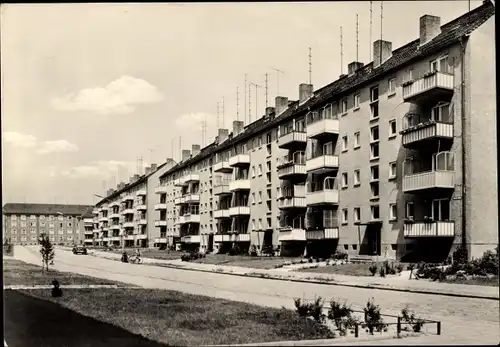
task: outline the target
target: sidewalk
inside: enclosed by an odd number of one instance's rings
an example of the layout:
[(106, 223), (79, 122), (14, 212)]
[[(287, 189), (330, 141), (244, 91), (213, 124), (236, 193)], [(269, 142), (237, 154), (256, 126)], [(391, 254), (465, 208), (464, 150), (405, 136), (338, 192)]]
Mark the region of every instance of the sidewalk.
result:
[[(273, 269), (267, 270), (233, 266), (194, 263), (190, 262), (182, 262), (180, 259), (176, 260), (165, 260), (159, 259), (143, 258), (144, 264), (165, 266), (194, 271), (213, 272), (232, 275), (260, 277), (278, 280), (286, 280), (356, 287), (373, 289), (390, 290), (427, 294), (432, 294), (473, 298), (499, 300), (499, 291), (497, 287), (457, 284), (434, 282), (423, 280), (409, 280), (405, 271), (401, 276), (397, 276), (384, 278), (378, 277), (368, 277), (314, 273), (305, 272), (285, 271), (278, 269)], [(119, 260), (122, 255), (114, 253), (99, 251), (90, 251), (89, 254), (95, 256), (108, 259)]]

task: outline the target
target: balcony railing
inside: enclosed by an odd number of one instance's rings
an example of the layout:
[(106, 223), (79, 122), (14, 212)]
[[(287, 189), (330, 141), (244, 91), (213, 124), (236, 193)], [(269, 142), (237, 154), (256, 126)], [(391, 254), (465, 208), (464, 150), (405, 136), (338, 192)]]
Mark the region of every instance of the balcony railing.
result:
[(121, 202), (132, 201), (134, 200), (134, 196), (130, 195), (128, 195), (124, 196), (121, 200)]
[(147, 210), (147, 205), (145, 204), (139, 204), (141, 205), (137, 205), (136, 208), (135, 206), (136, 210), (141, 211)]
[(307, 136), (305, 131), (301, 131), (293, 130), (288, 133), (281, 135), (278, 142), (278, 147), (284, 149), (288, 149), (298, 145), (306, 145), (307, 141)]
[(189, 174), (183, 177), (185, 185), (186, 184), (194, 182), (199, 182), (200, 178), (199, 179), (199, 174)]
[(320, 156), (306, 160), (306, 168), (307, 172), (322, 173), (338, 169), (339, 165), (339, 161), (338, 156), (334, 155), (320, 155)]
[(165, 203), (158, 203), (160, 204), (155, 204), (154, 209), (157, 210), (166, 210), (167, 208), (167, 204)]
[(185, 197), (183, 196), (179, 196), (181, 197), (176, 197), (174, 200), (174, 204), (176, 205), (180, 205), (185, 203)]
[(248, 190), (250, 190), (251, 184), (249, 179), (239, 179), (235, 180), (232, 180), (229, 184), (229, 191)]
[(422, 119), (420, 114), (412, 113), (407, 113), (404, 118), (403, 129), (400, 133), (402, 136), (402, 144), (406, 147), (412, 147), (417, 144), (424, 141), (436, 139), (441, 139), (452, 140), (454, 136), (454, 128), (452, 119), (445, 121), (437, 121), (430, 119)]
[(230, 207), (229, 210), (229, 215), (231, 216), (235, 216), (250, 215), (250, 207), (248, 206), (237, 206), (235, 207)]
[(221, 161), (217, 163), (213, 166), (213, 172), (228, 173), (232, 172), (233, 168), (229, 165), (229, 161), (227, 160), (223, 161)]
[(219, 184), (214, 186), (213, 193), (216, 196), (231, 194), (229, 187), (229, 182), (230, 184), (231, 180), (228, 180), (227, 183), (219, 183)]
[(166, 244), (167, 242), (167, 238), (155, 238), (154, 241), (157, 244)]
[(147, 193), (146, 189), (141, 189), (137, 191), (136, 194), (138, 196), (146, 196), (147, 194)]
[(321, 230), (310, 230), (306, 231), (306, 239), (311, 240), (336, 239), (340, 238), (339, 237), (339, 231), (338, 227), (332, 228), (326, 228), (326, 227)]
[(156, 220), (154, 224), (155, 226), (156, 227), (162, 227), (167, 226), (167, 221), (165, 220), (157, 220), (157, 222)]
[(186, 214), (182, 217), (184, 217), (184, 223), (182, 224), (195, 223), (200, 223), (200, 214)]
[(339, 134), (339, 119), (319, 119), (307, 125), (306, 132), (307, 130), (307, 137), (312, 138), (321, 138), (321, 137), (335, 134)]
[(449, 189), (454, 189), (454, 171), (432, 171), (420, 173), (404, 176), (403, 181), (403, 192), (410, 192), (436, 188)]
[(134, 214), (135, 212), (136, 211), (132, 208), (127, 208), (123, 210), (122, 210), (121, 214), (123, 215)]
[(215, 210), (213, 215), (215, 219), (217, 219), (230, 218), (229, 209), (229, 208), (227, 209), (223, 209)]
[(250, 164), (250, 155), (248, 154), (237, 154), (239, 155), (235, 155), (229, 158), (229, 164), (231, 167), (238, 166), (242, 166), (242, 165), (246, 166)]
[(300, 208), (304, 208), (307, 206), (306, 203), (306, 198), (304, 197), (286, 197), (279, 200), (278, 201), (278, 207), (279, 209)]
[(434, 221), (432, 222), (408, 223), (404, 224), (404, 237), (410, 238), (429, 237), (455, 237), (455, 225), (453, 221)]
[(281, 179), (286, 179), (298, 175), (303, 176), (307, 174), (306, 169), (306, 164), (305, 155), (303, 151), (299, 151), (292, 154), (292, 159), (287, 156), (281, 158), (278, 162), (277, 168), (278, 170), (278, 177)]
[(306, 233), (304, 229), (288, 228), (281, 228), (279, 232), (278, 240), (281, 242), (286, 241), (306, 241)]
[(250, 240), (250, 235), (247, 233), (241, 233), (237, 234), (215, 234), (214, 237), (214, 242), (218, 243), (227, 242), (249, 242)]
[(135, 222), (125, 222), (122, 224), (123, 228), (133, 228), (135, 226), (134, 223)]
[(307, 190), (306, 197), (306, 201), (307, 205), (335, 204), (338, 204), (338, 185), (337, 181), (335, 177), (326, 177), (323, 181), (319, 182), (306, 182), (306, 189)]
[(181, 237), (181, 242), (186, 243), (200, 243), (201, 238), (200, 235), (189, 235)]
[(167, 192), (167, 187), (165, 186), (159, 186), (155, 188), (155, 194), (166, 194)]
[(138, 224), (141, 225), (147, 225), (147, 220), (146, 218), (142, 218), (138, 220)]
[(187, 194), (183, 196), (183, 198), (185, 203), (194, 203), (199, 202), (200, 198), (201, 197), (197, 194)]
[(430, 95), (434, 95), (437, 97), (450, 96), (453, 94), (454, 86), (454, 76), (451, 74), (434, 71), (425, 74), (423, 77), (413, 81), (407, 82), (403, 85), (403, 100), (406, 102), (419, 102), (421, 99)]

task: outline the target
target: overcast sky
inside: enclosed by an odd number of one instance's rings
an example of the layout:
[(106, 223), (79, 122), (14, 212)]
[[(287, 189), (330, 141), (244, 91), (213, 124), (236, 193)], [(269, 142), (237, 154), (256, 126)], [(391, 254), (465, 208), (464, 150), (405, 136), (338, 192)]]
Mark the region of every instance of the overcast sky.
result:
[[(341, 75), (340, 52), (340, 27), (343, 27), (344, 73), (349, 62), (356, 60), (356, 13), (359, 17), (359, 61), (370, 63), (370, 4), (361, 2), (298, 3), (140, 4), (24, 4), (2, 5), (1, 23), (3, 202), (93, 203), (93, 192), (99, 193), (136, 172), (138, 157), (142, 156), (144, 164), (162, 162), (169, 156), (179, 159), (179, 136), (183, 137), (181, 147), (190, 149), (192, 144), (203, 145), (201, 121), (207, 119), (207, 143), (213, 141), (217, 126), (217, 104), (224, 96), (224, 118), (220, 110), (219, 122), (229, 128), (237, 116), (236, 90), (239, 86), (239, 120), (245, 118), (244, 73), (248, 73), (248, 80), (264, 87), (267, 72), (269, 106), (274, 106), (274, 99), (278, 92), (277, 73), (272, 68), (284, 70), (279, 83), (279, 94), (297, 100), (299, 84), (308, 82), (308, 47), (312, 47), (312, 83), (317, 90)], [(441, 16), (442, 25), (468, 11), (468, 1), (385, 1), (383, 5), (383, 39), (393, 42), (393, 49), (419, 37), (419, 16), (426, 14)], [(263, 114), (265, 106), (265, 88), (259, 89), (255, 100), (255, 87), (251, 88), (252, 117)], [(373, 1), (372, 41), (380, 38), (380, 1)], [(482, 1), (471, 1), (471, 9), (479, 6)]]

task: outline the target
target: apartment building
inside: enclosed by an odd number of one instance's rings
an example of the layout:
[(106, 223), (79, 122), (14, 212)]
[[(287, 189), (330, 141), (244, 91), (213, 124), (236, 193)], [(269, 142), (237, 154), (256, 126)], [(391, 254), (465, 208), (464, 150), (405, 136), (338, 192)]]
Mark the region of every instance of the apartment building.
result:
[(51, 242), (58, 245), (72, 246), (74, 244), (83, 244), (85, 235), (79, 227), (79, 222), (85, 212), (93, 206), (85, 205), (40, 204), (22, 203), (7, 203), (3, 206), (4, 226), (4, 239), (8, 239), (12, 244), (19, 245), (37, 245), (41, 234), (48, 235)]
[(83, 245), (87, 246), (91, 246), (95, 245), (93, 235), (94, 226), (94, 222), (93, 207), (89, 207), (85, 212), (83, 212), (81, 216), (77, 217), (77, 227), (81, 236), (82, 241)]
[(425, 260), (443, 260), (460, 245), (468, 247), (469, 255), (476, 257), (498, 245), (498, 220), (496, 147), (496, 85), (491, 73), (495, 71), (494, 4), (485, 0), (483, 5), (442, 26), (439, 17), (425, 15), (420, 18), (418, 38), (394, 51), (390, 41), (376, 40), (373, 45), (373, 62), (351, 62), (347, 74), (315, 92), (312, 85), (299, 85), (299, 101), (290, 101), (285, 97), (276, 97), (275, 108), (267, 108), (265, 115), (247, 126), (235, 120), (232, 133), (221, 128), (215, 142), (203, 149), (193, 145), (193, 153), (183, 150), (183, 160), (159, 177), (161, 183), (158, 187), (160, 218), (156, 223), (160, 231), (160, 242), (187, 249), (202, 248), (211, 251), (223, 251), (236, 245), (243, 249), (255, 246), (258, 252), (269, 246), (280, 246), (282, 255), (302, 254), (324, 256), (340, 250), (354, 256)]
[(114, 247), (154, 247), (159, 232), (155, 227), (156, 214), (155, 207), (154, 191), (158, 181), (158, 177), (175, 164), (169, 157), (166, 162), (159, 166), (154, 164), (146, 168), (144, 175), (133, 175), (127, 183), (122, 182), (118, 184), (116, 189), (109, 189), (105, 197), (96, 204), (92, 212), (93, 216), (92, 236), (90, 240), (86, 238), (86, 243), (94, 245)]

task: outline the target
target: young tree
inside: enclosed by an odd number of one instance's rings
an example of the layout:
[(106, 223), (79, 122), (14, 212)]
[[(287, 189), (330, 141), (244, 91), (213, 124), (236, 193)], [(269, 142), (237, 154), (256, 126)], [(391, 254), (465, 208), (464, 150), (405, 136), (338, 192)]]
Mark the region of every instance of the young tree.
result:
[(43, 234), (41, 234), (39, 241), (41, 247), (40, 248), (40, 252), (42, 256), (42, 271), (43, 273), (45, 267), (47, 271), (49, 271), (49, 262), (51, 262), (54, 258), (55, 254), (54, 252), (54, 248), (47, 235)]

